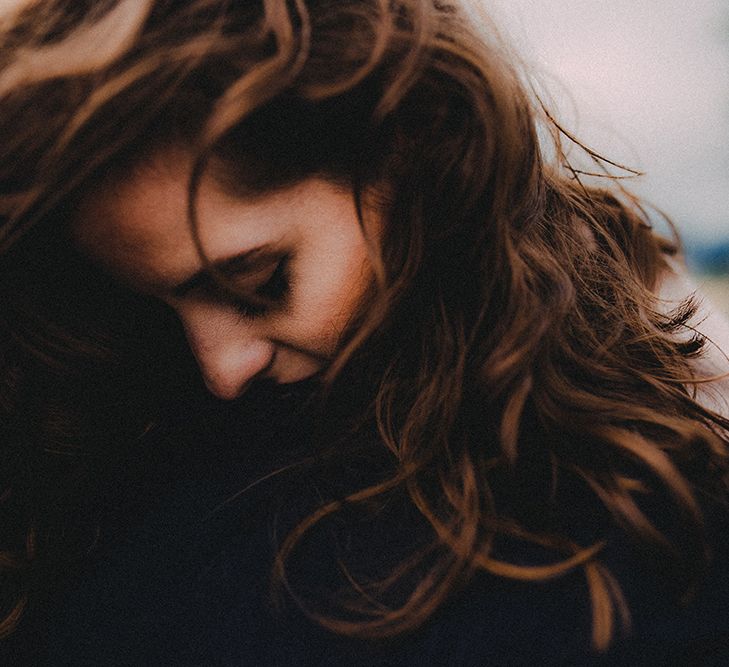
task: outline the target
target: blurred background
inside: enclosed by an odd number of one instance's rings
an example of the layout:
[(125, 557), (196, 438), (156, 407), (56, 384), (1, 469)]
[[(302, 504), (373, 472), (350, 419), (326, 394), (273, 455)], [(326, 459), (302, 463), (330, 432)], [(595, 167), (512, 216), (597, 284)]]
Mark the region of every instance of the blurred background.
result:
[(586, 144), (610, 159), (644, 172), (642, 176), (624, 184), (669, 215), (679, 229), (695, 280), (714, 303), (729, 314), (729, 0), (526, 0), (471, 0), (486, 10), (544, 84), (561, 121)]

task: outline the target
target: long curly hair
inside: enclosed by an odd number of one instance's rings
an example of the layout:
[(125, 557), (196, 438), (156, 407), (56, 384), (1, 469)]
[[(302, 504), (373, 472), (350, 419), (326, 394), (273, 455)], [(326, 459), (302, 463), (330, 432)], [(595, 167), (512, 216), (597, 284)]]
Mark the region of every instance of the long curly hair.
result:
[[(325, 379), (336, 408), (326, 435), (341, 457), (362, 441), (386, 458), (376, 478), (326, 501), (283, 539), (273, 570), (274, 585), (289, 588), (309, 615), (335, 632), (361, 637), (387, 637), (415, 628), (478, 572), (514, 580), (544, 581), (582, 568), (593, 605), (593, 646), (605, 650), (628, 611), (618, 583), (599, 559), (617, 525), (648, 555), (663, 554), (667, 579), (677, 574), (689, 594), (710, 558), (703, 504), (724, 501), (727, 490), (727, 420), (696, 402), (694, 361), (705, 341), (689, 327), (690, 302), (668, 313), (654, 291), (677, 245), (656, 235), (640, 202), (610, 178), (588, 185), (566, 154), (575, 140), (551, 117), (492, 24), (479, 25), (458, 3), (435, 0), (42, 0), (12, 5), (0, 12), (0, 392), (2, 471), (0, 568), (6, 609), (0, 632), (11, 633), (28, 601), (94, 542), (93, 529), (72, 529), (79, 516), (93, 515), (91, 481), (100, 460), (123, 465), (123, 445), (141, 437), (150, 422), (154, 377), (168, 359), (144, 313), (148, 305), (96, 273), (74, 250), (67, 231), (75, 203), (101, 179), (122, 178), (134, 164), (169, 146), (186, 145), (196, 157), (189, 185), (189, 221), (196, 234), (195, 199), (201, 176), (218, 164), (240, 196), (267, 193), (316, 175), (351, 186), (363, 228), (374, 207), (384, 223), (381, 241), (370, 243), (375, 276), (372, 296), (345, 333)], [(350, 507), (383, 508), (395, 494), (405, 499), (427, 526), (431, 538), (374, 582), (358, 583), (326, 612), (297, 593), (286, 572), (289, 559), (314, 526)], [(539, 546), (543, 559), (525, 566), (506, 543)], [(650, 499), (658, 499), (671, 521), (657, 520)], [(597, 167), (611, 164), (587, 150)]]

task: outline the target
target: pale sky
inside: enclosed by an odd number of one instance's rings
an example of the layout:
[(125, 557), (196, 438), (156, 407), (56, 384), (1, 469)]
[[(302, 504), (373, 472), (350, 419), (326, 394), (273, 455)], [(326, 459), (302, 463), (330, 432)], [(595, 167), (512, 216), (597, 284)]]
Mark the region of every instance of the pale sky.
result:
[(686, 240), (702, 243), (729, 239), (729, 0), (470, 0), (489, 11), (529, 63), (536, 65), (559, 107), (560, 116), (580, 139), (606, 156), (648, 173), (631, 187), (673, 216)]

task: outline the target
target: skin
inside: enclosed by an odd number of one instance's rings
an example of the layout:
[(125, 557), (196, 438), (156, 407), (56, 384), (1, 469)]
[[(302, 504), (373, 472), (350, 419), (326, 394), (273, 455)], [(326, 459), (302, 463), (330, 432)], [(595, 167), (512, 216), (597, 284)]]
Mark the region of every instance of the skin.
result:
[(182, 152), (170, 151), (155, 156), (122, 180), (103, 184), (81, 202), (72, 230), (79, 247), (112, 276), (140, 292), (161, 299), (177, 313), (208, 389), (219, 398), (229, 400), (240, 396), (257, 378), (268, 378), (282, 384), (304, 380), (321, 371), (336, 350), (342, 332), (360, 306), (372, 281), (367, 242), (359, 223), (351, 193), (327, 181), (312, 178), (287, 189), (249, 199), (236, 198), (209, 176), (203, 179), (197, 202), (202, 244), (208, 259), (216, 263), (254, 251), (227, 268), (221, 266), (240, 300), (208, 279), (192, 236), (186, 212), (188, 175), (192, 163)]
[[(328, 181), (312, 178), (287, 189), (249, 199), (239, 199), (210, 177), (203, 180), (198, 199), (201, 241), (209, 259), (216, 262), (256, 249), (265, 249), (246, 263), (239, 263), (226, 274), (240, 294), (254, 293), (271, 279), (284, 256), (290, 293), (261, 312), (250, 313), (225, 294), (198, 279), (185, 290), (180, 289), (204, 269), (187, 220), (187, 184), (191, 161), (184, 151), (169, 150), (136, 167), (125, 179), (104, 183), (82, 201), (72, 229), (78, 245), (106, 271), (138, 291), (159, 298), (177, 312), (208, 389), (221, 399), (235, 399), (258, 378), (269, 378), (283, 384), (301, 381), (321, 371), (336, 351), (342, 331), (359, 308), (372, 281), (367, 243), (357, 218), (351, 193)], [(725, 351), (729, 350), (729, 322), (705, 304), (694, 324), (710, 339), (706, 355), (696, 364), (697, 377), (723, 379), (696, 386), (698, 401), (729, 418), (729, 365)], [(682, 267), (675, 265), (664, 275), (658, 290), (668, 312), (695, 291)], [(368, 233), (376, 239), (376, 228)]]

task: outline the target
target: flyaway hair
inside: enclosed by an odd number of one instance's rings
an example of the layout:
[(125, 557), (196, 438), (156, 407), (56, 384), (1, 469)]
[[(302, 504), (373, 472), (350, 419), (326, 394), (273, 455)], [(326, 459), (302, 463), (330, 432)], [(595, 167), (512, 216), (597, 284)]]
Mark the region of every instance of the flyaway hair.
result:
[[(39, 0), (15, 3), (0, 16), (0, 411), (2, 549), (0, 553), (5, 609), (2, 633), (14, 629), (28, 599), (50, 586), (93, 541), (93, 532), (73, 531), (90, 501), (95, 472), (149, 427), (157, 372), (154, 336), (117, 312), (143, 312), (145, 308), (75, 257), (67, 232), (76, 202), (101, 182), (117, 180), (166, 147), (187, 146), (196, 158), (189, 189), (189, 220), (199, 242), (196, 196), (201, 177), (209, 172), (241, 198), (268, 193), (316, 175), (352, 188), (364, 230), (373, 208), (383, 218), (383, 239), (370, 245), (377, 278), (366, 308), (350, 325), (327, 375), (329, 401), (320, 438), (322, 466), (365, 453), (381, 462), (376, 478), (329, 498), (283, 539), (273, 573), (274, 588), (290, 591), (308, 615), (335, 632), (360, 637), (387, 637), (415, 629), (478, 573), (533, 583), (582, 570), (593, 609), (593, 645), (603, 651), (630, 617), (619, 583), (600, 560), (616, 529), (629, 536), (645, 559), (660, 558), (663, 575), (689, 596), (711, 556), (704, 509), (727, 501), (727, 420), (696, 402), (694, 360), (702, 354), (703, 338), (689, 329), (691, 303), (669, 312), (654, 293), (677, 245), (656, 235), (640, 202), (610, 178), (588, 185), (565, 155), (571, 140), (528, 88), (511, 54), (488, 23), (478, 31), (458, 3), (435, 0), (121, 0), (117, 1)], [(395, 498), (412, 509), (430, 536), (378, 578), (363, 583), (350, 575), (349, 590), (322, 606), (298, 592), (286, 566), (313, 529), (356, 507), (375, 514)], [(541, 557), (526, 564), (508, 556), (522, 548)], [(667, 525), (655, 519), (654, 508), (671, 517)], [(597, 166), (610, 163), (590, 153)]]

